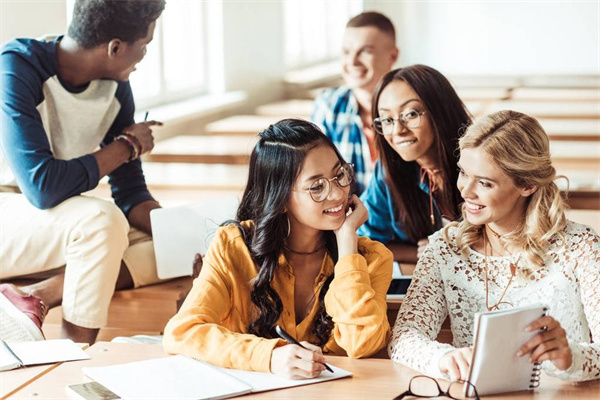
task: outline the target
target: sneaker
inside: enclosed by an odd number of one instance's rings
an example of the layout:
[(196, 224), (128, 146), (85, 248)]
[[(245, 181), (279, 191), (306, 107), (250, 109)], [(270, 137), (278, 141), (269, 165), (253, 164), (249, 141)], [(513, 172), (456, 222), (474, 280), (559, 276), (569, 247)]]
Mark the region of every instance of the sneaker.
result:
[(14, 341), (36, 341), (45, 339), (41, 329), (42, 324), (47, 312), (47, 308), (44, 302), (40, 298), (30, 295), (25, 294), (19, 290), (14, 285), (8, 284), (0, 284), (0, 339)]

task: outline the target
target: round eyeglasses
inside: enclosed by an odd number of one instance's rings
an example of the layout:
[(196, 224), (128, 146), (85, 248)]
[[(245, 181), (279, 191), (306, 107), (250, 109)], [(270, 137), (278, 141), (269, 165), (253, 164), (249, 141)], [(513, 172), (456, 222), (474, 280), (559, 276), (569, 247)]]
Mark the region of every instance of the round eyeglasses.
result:
[(417, 128), (420, 124), (422, 115), (425, 114), (425, 111), (410, 110), (400, 115), (400, 117), (396, 119), (392, 118), (375, 118), (372, 124), (372, 126), (377, 133), (384, 135), (389, 135), (393, 134), (394, 130), (395, 122), (398, 122), (405, 127), (409, 129)]
[(319, 203), (325, 201), (331, 192), (331, 181), (336, 181), (340, 187), (347, 187), (354, 181), (354, 170), (352, 164), (347, 163), (340, 166), (334, 177), (330, 179), (326, 178), (320, 178), (313, 182), (308, 189), (298, 190), (297, 191), (305, 192), (309, 193), (313, 201)]
[(470, 399), (472, 398), (476, 400), (480, 399), (476, 389), (474, 385), (467, 381), (459, 380), (451, 382), (446, 391), (443, 391), (437, 381), (432, 377), (421, 375), (417, 375), (410, 380), (408, 390), (394, 398), (394, 400), (399, 400), (408, 397), (433, 398), (442, 396), (457, 400)]

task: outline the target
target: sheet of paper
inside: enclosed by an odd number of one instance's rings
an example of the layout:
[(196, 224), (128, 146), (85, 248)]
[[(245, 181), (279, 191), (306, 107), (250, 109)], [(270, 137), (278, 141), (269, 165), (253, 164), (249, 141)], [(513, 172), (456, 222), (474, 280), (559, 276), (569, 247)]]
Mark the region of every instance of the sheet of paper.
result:
[(21, 365), (20, 363), (7, 348), (3, 340), (0, 344), (0, 371), (10, 370), (18, 367)]
[(58, 339), (54, 340), (48, 340), (28, 342), (7, 342), (12, 350), (22, 361), (24, 365), (32, 365), (43, 364), (67, 361), (89, 359), (89, 355), (82, 350), (80, 346), (69, 339)]
[(347, 377), (352, 375), (352, 373), (328, 364), (333, 369), (334, 373), (324, 370), (319, 377), (312, 379), (294, 380), (286, 379), (270, 373), (266, 373), (227, 369), (223, 369), (228, 374), (244, 382), (249, 383), (252, 387), (252, 392), (259, 392), (284, 388), (311, 384), (336, 379)]
[(93, 367), (83, 368), (84, 374), (103, 385), (122, 398), (133, 399), (215, 399), (231, 397), (251, 392), (251, 387), (233, 378), (210, 365), (179, 355), (104, 367)]

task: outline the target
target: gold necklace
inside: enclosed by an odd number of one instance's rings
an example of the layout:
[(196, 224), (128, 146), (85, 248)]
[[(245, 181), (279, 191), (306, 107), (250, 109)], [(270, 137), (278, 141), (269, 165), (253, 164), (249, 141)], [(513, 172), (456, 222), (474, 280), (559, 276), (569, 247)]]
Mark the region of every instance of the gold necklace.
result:
[(488, 254), (487, 247), (488, 243), (487, 238), (487, 231), (484, 226), (484, 255), (485, 277), (485, 290), (486, 310), (491, 311), (498, 310), (500, 305), (504, 304), (508, 305), (512, 307), (514, 305), (509, 302), (504, 302), (502, 301), (508, 289), (511, 284), (516, 272), (516, 263), (517, 265), (521, 255), (517, 258), (516, 262), (510, 262), (509, 267), (511, 272), (511, 276), (507, 284), (498, 301), (493, 306), (489, 307), (489, 292), (488, 265), (487, 260)]
[(319, 251), (325, 247), (326, 243), (324, 241), (321, 245), (312, 251), (308, 252), (302, 252), (294, 250), (290, 248), (286, 245), (284, 243), (283, 248), (286, 250), (290, 252), (298, 255), (302, 255), (306, 256), (307, 255), (311, 255)]
[(435, 218), (433, 202), (433, 192), (438, 189), (437, 180), (436, 182), (435, 175), (441, 170), (437, 169), (429, 169), (421, 166), (420, 183), (423, 184), (426, 175), (428, 179), (430, 215), (431, 224), (435, 227)]

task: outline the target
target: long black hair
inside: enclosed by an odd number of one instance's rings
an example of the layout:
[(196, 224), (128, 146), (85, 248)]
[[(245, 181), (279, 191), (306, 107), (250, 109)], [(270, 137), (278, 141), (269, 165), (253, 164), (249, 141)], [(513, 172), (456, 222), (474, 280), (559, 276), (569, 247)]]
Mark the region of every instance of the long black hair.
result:
[[(247, 185), (237, 212), (236, 221), (231, 222), (239, 227), (256, 265), (258, 270), (250, 296), (253, 303), (258, 309), (260, 315), (248, 326), (248, 331), (258, 336), (269, 338), (277, 337), (274, 327), (283, 310), (281, 298), (273, 288), (272, 283), (276, 270), (279, 266), (279, 259), (288, 231), (288, 221), (284, 211), (289, 201), (295, 181), (300, 172), (308, 152), (319, 145), (324, 144), (332, 148), (342, 163), (343, 159), (329, 138), (324, 135), (316, 125), (300, 119), (284, 119), (270, 126), (259, 134), (260, 139), (252, 151)], [(323, 346), (329, 339), (334, 323), (325, 310), (324, 299), (333, 275), (326, 280), (319, 296), (319, 312), (313, 325), (312, 333), (317, 337), (319, 346)], [(332, 231), (325, 231), (326, 248), (335, 263), (338, 257), (336, 238)], [(239, 224), (246, 220), (252, 220), (254, 224), (249, 227)]]
[[(424, 65), (415, 65), (387, 72), (376, 88), (372, 106), (372, 119), (379, 118), (378, 103), (382, 92), (389, 83), (397, 80), (406, 82), (417, 94), (426, 108), (432, 125), (435, 138), (434, 144), (439, 163), (442, 185), (440, 196), (437, 200), (443, 210), (447, 212), (450, 219), (456, 219), (461, 215), (459, 205), (463, 201), (456, 186), (458, 175), (458, 141), (463, 132), (472, 122), (471, 116), (448, 80), (439, 71)], [(441, 220), (432, 225), (429, 217), (430, 213), (428, 196), (419, 187), (419, 164), (415, 161), (405, 162), (385, 139), (383, 135), (377, 135), (377, 142), (386, 176), (386, 180), (393, 197), (395, 211), (410, 241), (414, 243), (441, 228)]]

